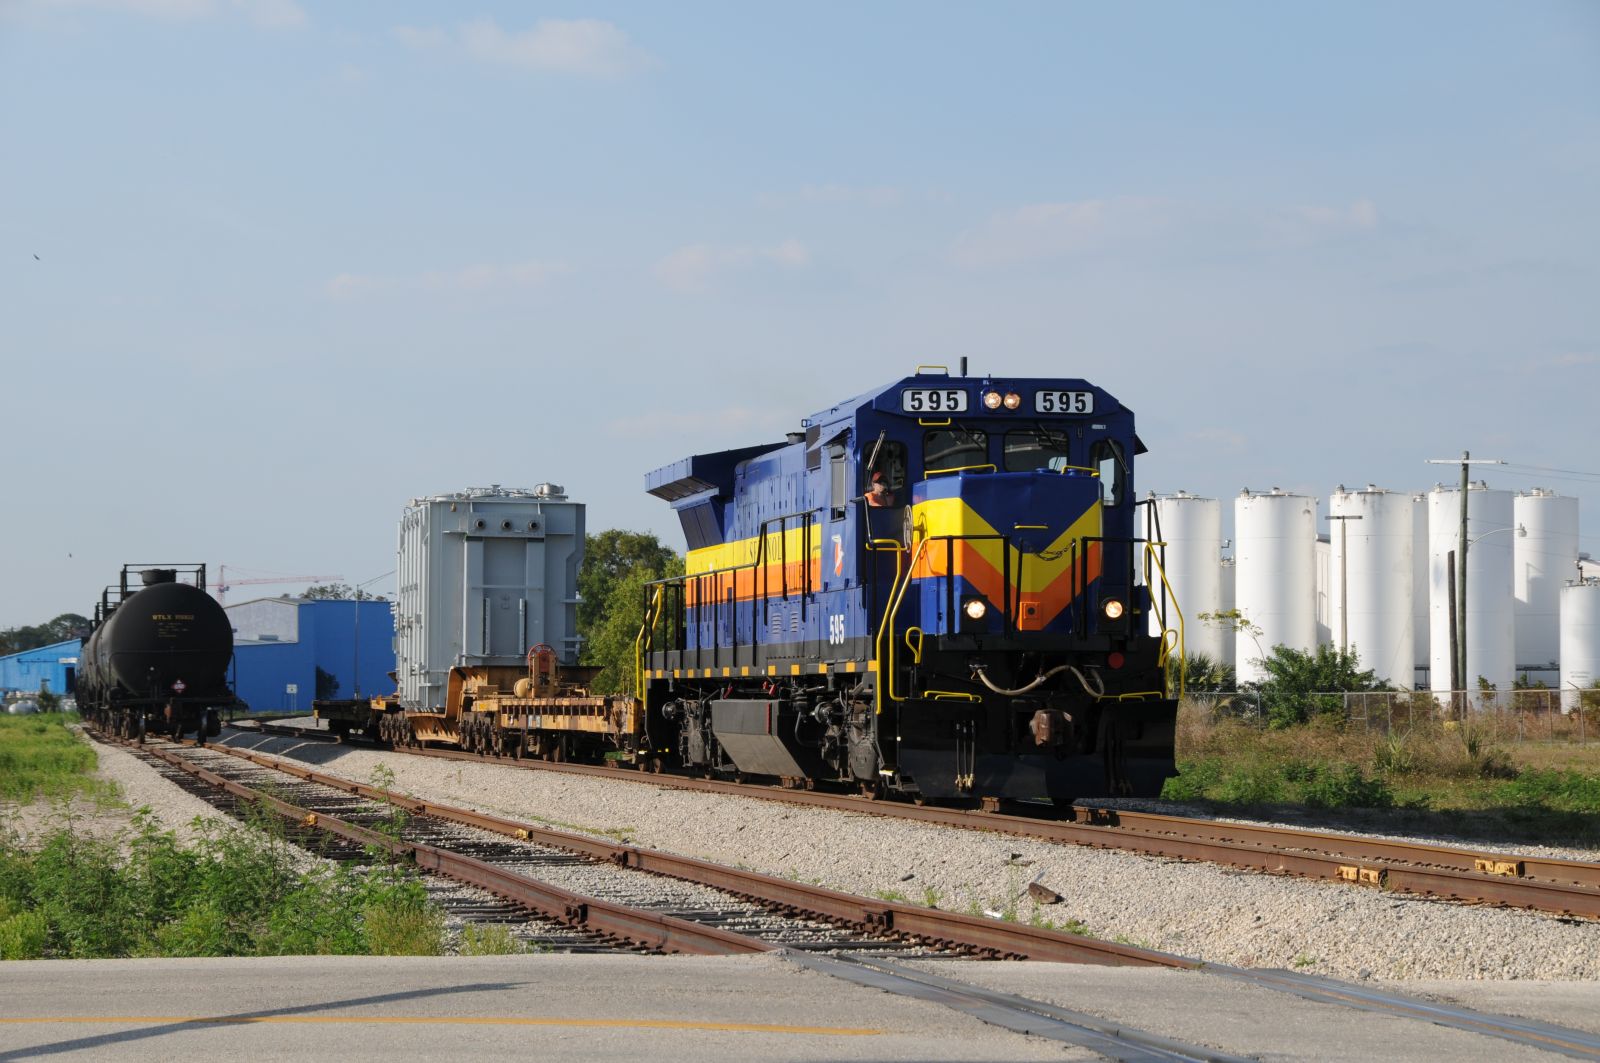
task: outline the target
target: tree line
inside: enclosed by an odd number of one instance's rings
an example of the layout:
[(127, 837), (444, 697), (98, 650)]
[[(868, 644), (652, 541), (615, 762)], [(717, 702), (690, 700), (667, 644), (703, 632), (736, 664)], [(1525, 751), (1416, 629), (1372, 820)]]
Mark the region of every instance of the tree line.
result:
[(89, 619), (76, 613), (64, 613), (40, 625), (23, 625), (0, 630), (0, 656), (5, 656), (73, 639), (86, 638), (94, 625)]

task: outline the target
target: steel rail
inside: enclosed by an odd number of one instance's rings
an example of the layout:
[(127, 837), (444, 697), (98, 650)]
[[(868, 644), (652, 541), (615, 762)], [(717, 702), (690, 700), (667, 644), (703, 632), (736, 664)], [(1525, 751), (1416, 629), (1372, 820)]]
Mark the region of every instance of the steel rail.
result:
[(167, 749), (146, 745), (143, 751), (206, 783), (291, 821), (414, 861), (417, 866), (490, 891), (566, 924), (662, 951), (702, 955), (731, 955), (774, 951), (774, 946), (748, 936), (571, 892), (506, 870), (474, 858), (423, 843), (403, 841), (326, 814), (305, 809), (218, 774)]
[(1150, 965), (1188, 969), (1201, 968), (1200, 961), (1070, 933), (861, 896), (683, 856), (584, 836), (394, 793), (313, 770), (298, 763), (214, 744), (207, 748), (311, 782), (373, 800), (392, 803), (414, 815), (427, 816), (578, 853), (589, 858), (713, 887), (792, 913), (812, 915), (873, 931), (920, 939), (1006, 958), (1115, 965)]
[(686, 789), (895, 818), (1067, 844), (1113, 849), (1377, 888), (1470, 903), (1483, 903), (1600, 920), (1600, 863), (1523, 856), (1282, 827), (1234, 823), (1105, 808), (1087, 802), (1072, 805), (1067, 818), (1047, 819), (1024, 815), (882, 801), (819, 791), (797, 790), (686, 776), (631, 773), (614, 767), (488, 757), (456, 750), (407, 748), (404, 753), (585, 776), (640, 781)]

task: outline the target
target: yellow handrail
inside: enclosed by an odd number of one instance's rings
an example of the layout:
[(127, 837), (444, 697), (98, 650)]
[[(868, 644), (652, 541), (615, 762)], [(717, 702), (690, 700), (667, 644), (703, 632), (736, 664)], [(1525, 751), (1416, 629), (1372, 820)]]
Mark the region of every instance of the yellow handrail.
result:
[[(913, 655), (913, 663), (920, 665), (922, 656), (925, 633), (921, 628), (913, 626), (905, 630), (904, 639), (907, 649)], [(917, 636), (914, 646), (912, 640), (913, 633)]]
[(905, 701), (905, 697), (896, 695), (893, 688), (895, 640), (890, 636), (885, 653), (885, 633), (891, 631), (893, 620), (902, 602), (913, 572), (929, 541), (924, 538), (917, 541), (910, 563), (904, 568), (904, 580), (899, 565), (901, 555), (896, 553), (897, 569), (895, 581), (891, 586), (890, 597), (877, 636), (875, 649), (878, 657), (878, 677), (875, 686), (875, 714), (881, 715), (885, 690), (891, 701)]
[(967, 471), (981, 470), (986, 469), (991, 472), (998, 472), (997, 466), (991, 463), (975, 465), (925, 470), (924, 479), (935, 475)]
[(646, 634), (653, 634), (655, 626), (660, 616), (660, 607), (664, 586), (657, 588), (651, 601), (647, 606), (646, 615), (636, 642), (635, 651), (635, 695), (642, 705), (646, 699), (645, 686), (643, 674), (643, 657)]
[[(1179, 656), (1178, 683), (1178, 697), (1182, 699), (1186, 690), (1186, 670), (1187, 666), (1184, 617), (1156, 550), (1156, 546), (1165, 546), (1165, 543), (1147, 542), (1145, 550), (1145, 585), (1150, 586), (1150, 577), (1153, 566), (1160, 579), (1177, 620), (1176, 630), (1169, 628), (1164, 613), (1157, 608), (1154, 593), (1151, 594), (1151, 606), (1162, 626), (1161, 648), (1158, 654), (1158, 664), (1165, 677), (1167, 664), (1172, 648), (1168, 639), (1169, 634), (1176, 633), (1176, 646)], [(1164, 685), (1170, 687), (1170, 682), (1164, 681)]]

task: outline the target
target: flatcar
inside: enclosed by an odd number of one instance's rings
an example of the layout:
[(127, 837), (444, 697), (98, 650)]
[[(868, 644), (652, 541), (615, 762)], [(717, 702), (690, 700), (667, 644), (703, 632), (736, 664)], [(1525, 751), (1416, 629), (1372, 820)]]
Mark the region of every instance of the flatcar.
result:
[(1087, 380), (953, 375), (939, 367), (921, 367), (916, 374), (820, 411), (779, 442), (687, 458), (646, 474), (646, 489), (676, 510), (687, 544), (686, 575), (652, 584), (638, 646), (635, 695), (645, 708), (644, 750), (708, 773), (775, 777), (797, 787), (824, 781), (858, 786), (866, 793), (941, 800), (1066, 799), (1105, 794), (1156, 795), (1171, 773), (1178, 691), (1168, 685), (1167, 657), (1180, 650), (1182, 623), (1160, 570), (1160, 544), (1137, 535), (1134, 459), (1143, 452), (1131, 409)]
[(192, 732), (201, 741), (220, 732), (220, 710), (238, 704), (227, 679), (233, 656), (233, 634), (224, 609), (206, 593), (206, 567), (201, 565), (124, 565), (118, 584), (106, 587), (95, 609), (94, 628), (81, 649), (76, 681), (77, 700), (84, 718), (109, 733), (140, 740), (149, 732), (181, 737)]

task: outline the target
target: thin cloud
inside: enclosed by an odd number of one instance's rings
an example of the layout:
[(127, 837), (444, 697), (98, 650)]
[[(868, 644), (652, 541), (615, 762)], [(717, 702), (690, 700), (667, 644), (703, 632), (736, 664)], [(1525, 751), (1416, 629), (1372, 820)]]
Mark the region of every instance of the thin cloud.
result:
[(86, 11), (123, 14), (173, 21), (199, 20), (229, 13), (242, 15), (257, 26), (275, 29), (298, 28), (309, 22), (306, 13), (294, 0), (33, 0), (28, 6), (45, 11)]
[(803, 268), (811, 264), (810, 252), (801, 242), (791, 239), (770, 247), (728, 246), (697, 244), (682, 247), (658, 262), (654, 270), (658, 279), (674, 290), (687, 293), (700, 293), (708, 290), (719, 275), (746, 270), (765, 265), (791, 269)]
[(1600, 365), (1600, 353), (1590, 352), (1568, 352), (1554, 357), (1530, 362), (1527, 367), (1532, 370), (1551, 369), (1561, 370)]
[(477, 264), (454, 271), (434, 271), (408, 276), (390, 276), (342, 273), (329, 280), (323, 287), (325, 296), (341, 301), (396, 294), (465, 294), (537, 288), (556, 277), (570, 272), (570, 267), (560, 262), (527, 261), (509, 264)]
[(1377, 207), (1370, 199), (1361, 198), (1344, 207), (1316, 206), (1299, 207), (1294, 213), (1296, 217), (1316, 227), (1346, 229), (1370, 230), (1379, 227), (1380, 219)]
[(1147, 238), (1166, 225), (1167, 204), (1164, 200), (1128, 197), (1031, 204), (994, 215), (983, 224), (959, 236), (949, 255), (955, 264), (970, 268), (989, 268), (1058, 257)]
[[(701, 438), (705, 434), (707, 424), (705, 415), (699, 411), (655, 410), (623, 418), (616, 418), (606, 423), (607, 433), (612, 436), (658, 441), (664, 438), (687, 439)], [(720, 435), (737, 436), (744, 429), (770, 424), (771, 410), (757, 410), (747, 407), (719, 408), (716, 418), (717, 431)]]
[(1247, 450), (1249, 443), (1248, 437), (1236, 431), (1218, 427), (1213, 427), (1187, 433), (1187, 438), (1192, 442), (1209, 445), (1219, 450), (1230, 453), (1241, 453)]
[(397, 26), (392, 32), (397, 39), (414, 48), (454, 50), (476, 61), (531, 70), (604, 78), (620, 77), (652, 65), (651, 57), (632, 43), (627, 34), (612, 22), (589, 19), (572, 20), (542, 19), (529, 30), (513, 31), (505, 29), (492, 19), (482, 17), (449, 30), (437, 27)]

